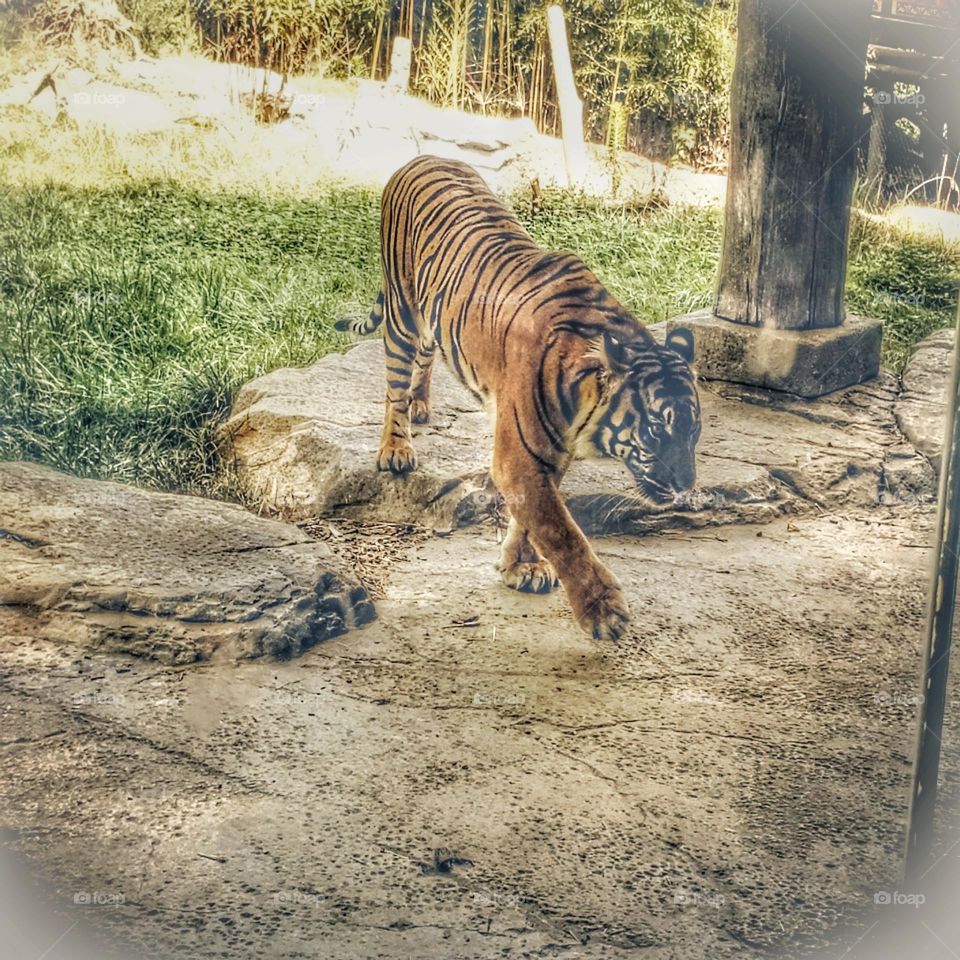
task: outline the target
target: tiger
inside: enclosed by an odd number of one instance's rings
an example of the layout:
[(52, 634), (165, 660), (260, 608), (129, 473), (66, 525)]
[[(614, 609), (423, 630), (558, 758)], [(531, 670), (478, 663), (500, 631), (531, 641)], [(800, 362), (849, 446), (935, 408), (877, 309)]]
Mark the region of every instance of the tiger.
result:
[(365, 336), (383, 325), (386, 366), (385, 417), (376, 468), (400, 476), (417, 468), (411, 425), (429, 423), (431, 372), (437, 348), (454, 375), (492, 413), (494, 436), (491, 477), (510, 515), (497, 567), (506, 586), (522, 592), (545, 593), (562, 584), (577, 624), (596, 641), (618, 640), (631, 620), (620, 582), (597, 557), (557, 490), (574, 458), (617, 458), (632, 473), (637, 498), (664, 508), (695, 486), (695, 450), (701, 431), (700, 404), (692, 365), (694, 341), (689, 329), (671, 330), (663, 345), (609, 293), (580, 258), (569, 252), (544, 251), (470, 165), (449, 159), (421, 155), (400, 168), (389, 180), (382, 195), (380, 233), (383, 284), (368, 319), (338, 321), (336, 328)]

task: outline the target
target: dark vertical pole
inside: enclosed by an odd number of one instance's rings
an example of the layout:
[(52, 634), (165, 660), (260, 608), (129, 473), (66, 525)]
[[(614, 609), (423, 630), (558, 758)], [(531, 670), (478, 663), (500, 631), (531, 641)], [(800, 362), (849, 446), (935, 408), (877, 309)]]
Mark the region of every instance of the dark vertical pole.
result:
[(731, 137), (723, 245), (715, 313), (719, 317), (746, 324), (786, 329), (806, 329), (839, 326), (844, 320), (843, 304), (851, 201), (856, 177), (870, 21), (870, 0), (739, 0), (737, 55), (731, 90)]
[(958, 315), (946, 416), (944, 448), (942, 458), (934, 558), (935, 562), (927, 615), (921, 700), (918, 712), (918, 734), (906, 846), (905, 877), (917, 881), (928, 868), (932, 849), (942, 727), (945, 709), (950, 651), (957, 590), (958, 558), (960, 551), (960, 384), (960, 309)]
[(893, 79), (885, 77), (878, 73), (872, 76), (868, 82), (873, 86), (874, 94), (870, 109), (870, 129), (867, 162), (866, 180), (872, 196), (877, 200), (882, 200), (885, 192), (887, 173), (887, 150), (890, 131), (896, 121), (890, 105), (894, 102), (895, 85)]

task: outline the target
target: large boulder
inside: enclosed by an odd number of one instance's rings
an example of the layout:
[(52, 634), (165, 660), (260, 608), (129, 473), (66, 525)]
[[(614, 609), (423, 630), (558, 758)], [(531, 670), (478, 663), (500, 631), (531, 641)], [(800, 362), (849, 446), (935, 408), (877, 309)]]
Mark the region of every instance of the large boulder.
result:
[[(244, 492), (261, 510), (296, 520), (332, 514), (445, 527), (464, 525), (483, 518), (497, 503), (488, 475), (493, 440), (488, 417), (439, 361), (434, 370), (433, 423), (414, 430), (419, 468), (403, 479), (376, 472), (375, 463), (383, 412), (383, 349), (380, 340), (362, 342), (344, 354), (331, 355), (304, 369), (278, 369), (245, 385), (236, 396), (232, 414), (223, 429), (224, 442)], [(895, 376), (885, 373), (879, 379), (812, 401), (733, 384), (701, 384), (704, 430), (698, 454), (699, 486), (681, 510), (656, 510), (636, 501), (627, 469), (615, 461), (575, 463), (561, 487), (574, 514), (589, 533), (641, 533), (663, 528), (766, 521), (783, 512), (819, 508), (827, 504), (850, 506), (875, 504), (882, 493), (886, 455), (901, 439), (892, 413), (899, 385)]]
[(52, 636), (69, 643), (142, 655), (177, 663), (207, 659), (216, 651), (229, 656), (286, 658), (374, 618), (374, 610), (364, 590), (348, 575), (326, 547), (297, 528), (251, 514), (239, 506), (195, 497), (153, 492), (116, 483), (76, 478), (37, 464), (0, 462), (0, 634)]

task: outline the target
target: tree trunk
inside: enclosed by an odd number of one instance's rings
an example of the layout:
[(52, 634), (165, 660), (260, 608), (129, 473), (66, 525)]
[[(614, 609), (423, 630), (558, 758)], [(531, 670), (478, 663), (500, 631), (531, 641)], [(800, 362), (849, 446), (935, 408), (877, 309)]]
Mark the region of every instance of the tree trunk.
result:
[(739, 0), (737, 61), (732, 86), (731, 141), (724, 238), (716, 312), (721, 317), (747, 324), (787, 329), (827, 328), (842, 323), (850, 208), (859, 147), (871, 0)]

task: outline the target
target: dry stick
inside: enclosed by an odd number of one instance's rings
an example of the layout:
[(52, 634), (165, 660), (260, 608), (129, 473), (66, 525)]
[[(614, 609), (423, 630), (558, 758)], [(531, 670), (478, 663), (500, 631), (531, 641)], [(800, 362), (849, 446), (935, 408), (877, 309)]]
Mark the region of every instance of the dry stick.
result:
[(380, 48), (381, 44), (385, 13), (382, 11), (378, 21), (377, 31), (375, 37), (374, 45), (372, 54), (370, 75), (371, 79), (375, 79), (379, 63), (380, 55)]

